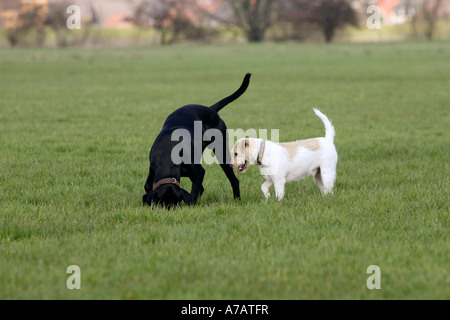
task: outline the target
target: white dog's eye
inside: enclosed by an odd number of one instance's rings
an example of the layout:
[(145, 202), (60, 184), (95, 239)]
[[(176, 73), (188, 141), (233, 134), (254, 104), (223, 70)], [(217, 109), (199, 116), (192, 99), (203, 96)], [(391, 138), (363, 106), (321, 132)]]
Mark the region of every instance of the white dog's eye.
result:
[(233, 154), (237, 157), (239, 155), (237, 153)]

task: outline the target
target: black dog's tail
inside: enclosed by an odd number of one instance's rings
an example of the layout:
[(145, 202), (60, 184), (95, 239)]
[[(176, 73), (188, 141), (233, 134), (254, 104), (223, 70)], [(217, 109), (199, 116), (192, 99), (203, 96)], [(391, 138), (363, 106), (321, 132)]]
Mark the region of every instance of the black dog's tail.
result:
[(228, 104), (240, 97), (246, 90), (249, 84), (249, 82), (251, 75), (252, 74), (248, 73), (245, 76), (243, 81), (239, 89), (235, 92), (229, 96), (223, 99), (211, 106), (209, 107), (212, 109), (217, 112), (218, 112), (224, 107)]

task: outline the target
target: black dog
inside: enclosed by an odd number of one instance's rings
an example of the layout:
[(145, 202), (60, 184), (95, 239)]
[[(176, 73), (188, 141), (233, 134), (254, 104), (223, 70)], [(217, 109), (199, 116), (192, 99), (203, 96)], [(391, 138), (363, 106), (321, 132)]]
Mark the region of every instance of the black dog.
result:
[[(200, 162), (202, 154), (205, 148), (213, 143), (215, 139), (205, 140), (204, 133), (210, 129), (214, 129), (221, 134), (222, 142), (222, 150), (213, 149), (222, 169), (225, 173), (232, 186), (234, 198), (240, 199), (239, 181), (236, 177), (230, 165), (230, 157), (227, 142), (227, 128), (224, 121), (219, 117), (218, 113), (222, 108), (242, 95), (248, 87), (251, 74), (246, 74), (240, 88), (234, 93), (209, 107), (198, 105), (186, 105), (173, 112), (166, 120), (160, 133), (156, 139), (150, 151), (150, 165), (149, 174), (144, 187), (146, 192), (143, 198), (144, 205), (161, 205), (168, 208), (184, 203), (188, 205), (194, 204), (203, 193), (204, 189), (202, 184), (205, 172)], [(195, 130), (200, 128), (195, 126), (196, 121), (201, 127), (201, 139), (191, 139), (189, 150), (182, 150), (176, 155), (181, 157), (186, 156), (189, 160), (177, 163), (172, 158), (173, 149), (179, 142), (174, 140), (173, 133), (178, 129), (185, 130), (191, 137), (195, 137)], [(179, 182), (181, 177), (189, 177), (192, 182), (192, 189), (190, 194), (185, 190), (181, 188)], [(190, 151), (190, 155), (182, 153)]]

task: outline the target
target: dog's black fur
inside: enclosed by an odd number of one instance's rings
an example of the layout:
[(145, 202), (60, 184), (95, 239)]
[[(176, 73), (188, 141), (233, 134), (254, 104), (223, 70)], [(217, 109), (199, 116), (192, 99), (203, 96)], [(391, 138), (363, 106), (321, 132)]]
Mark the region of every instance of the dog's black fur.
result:
[[(186, 129), (194, 138), (194, 121), (202, 121), (202, 137), (206, 130), (214, 128), (219, 130), (222, 135), (223, 147), (222, 154), (227, 159), (218, 159), (221, 167), (231, 184), (233, 191), (234, 199), (240, 199), (239, 181), (234, 174), (233, 170), (228, 162), (230, 158), (227, 142), (227, 128), (224, 121), (220, 117), (218, 113), (222, 108), (242, 95), (248, 87), (251, 74), (246, 74), (242, 83), (239, 89), (231, 95), (208, 107), (200, 105), (187, 105), (180, 108), (173, 112), (166, 120), (160, 133), (156, 139), (150, 151), (150, 165), (149, 174), (144, 187), (146, 192), (143, 198), (144, 205), (161, 205), (167, 208), (179, 205), (183, 202), (188, 205), (193, 205), (203, 193), (204, 189), (202, 184), (205, 173), (204, 169), (200, 163), (199, 159), (194, 159), (195, 154), (194, 149), (194, 139), (191, 139), (191, 159), (190, 164), (181, 163), (179, 166), (173, 162), (171, 156), (173, 147), (180, 142), (171, 140), (172, 134), (176, 129)], [(192, 182), (192, 189), (190, 193), (175, 184), (170, 183), (164, 184), (153, 190), (154, 184), (163, 179), (168, 178), (176, 178), (179, 182), (181, 177), (189, 177)], [(202, 152), (213, 141), (206, 141), (202, 139)], [(217, 150), (214, 151), (217, 158)]]

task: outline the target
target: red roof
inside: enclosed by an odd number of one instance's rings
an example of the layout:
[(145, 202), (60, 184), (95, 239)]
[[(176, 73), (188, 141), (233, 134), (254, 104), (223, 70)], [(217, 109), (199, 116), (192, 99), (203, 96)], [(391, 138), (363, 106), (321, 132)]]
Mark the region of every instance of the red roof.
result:
[(388, 19), (391, 15), (394, 8), (400, 4), (401, 3), (397, 0), (382, 0), (377, 3), (378, 8), (379, 7), (382, 14), (382, 15)]
[(126, 14), (122, 13), (117, 13), (119, 14), (113, 14), (110, 18), (106, 20), (103, 24), (104, 27), (119, 28), (126, 28), (134, 26), (131, 17)]

